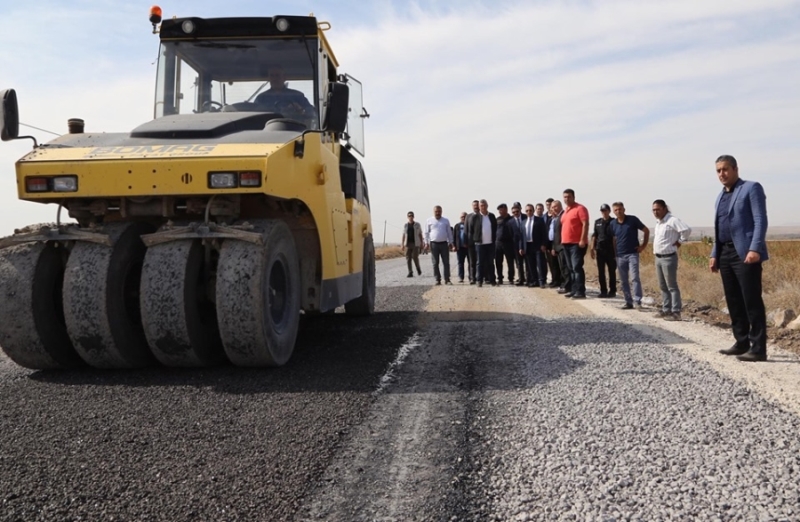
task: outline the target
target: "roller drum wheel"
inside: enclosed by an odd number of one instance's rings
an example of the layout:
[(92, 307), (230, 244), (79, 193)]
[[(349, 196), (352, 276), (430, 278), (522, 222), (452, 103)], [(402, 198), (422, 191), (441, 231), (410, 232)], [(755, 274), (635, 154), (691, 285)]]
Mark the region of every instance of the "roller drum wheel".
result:
[(376, 288), (375, 257), (372, 235), (365, 239), (364, 250), (364, 256), (362, 268), (362, 292), (361, 296), (346, 303), (345, 306), (345, 311), (348, 315), (359, 316), (366, 316), (374, 314)]
[(10, 359), (24, 367), (34, 369), (60, 369), (80, 366), (84, 363), (73, 347), (65, 327), (61, 300), (65, 253), (64, 249), (52, 243), (28, 243), (0, 250), (0, 346)]
[(290, 230), (284, 222), (275, 220), (257, 220), (251, 222), (262, 235), (264, 242), (262, 246), (243, 241), (226, 240), (221, 249), (218, 265), (216, 289), (217, 314), (224, 350), (232, 363), (242, 366), (279, 366), (287, 362), (293, 351), (299, 323), (301, 281), (296, 246)]
[(203, 244), (198, 240), (182, 240), (153, 246), (148, 249), (143, 265), (140, 296), (143, 326), (150, 349), (158, 361), (167, 366), (182, 367), (201, 367), (224, 363), (225, 357), (219, 336), (214, 304), (207, 298), (206, 283), (203, 278), (205, 255)]
[(105, 226), (105, 230), (114, 242), (113, 247), (87, 242), (77, 242), (67, 263), (64, 280), (63, 301), (67, 330), (77, 352), (90, 365), (97, 368), (116, 369), (140, 368), (152, 364), (155, 360), (148, 347), (141, 324), (139, 294), (141, 270), (146, 248), (139, 236), (153, 231), (153, 227), (144, 223), (120, 223)]

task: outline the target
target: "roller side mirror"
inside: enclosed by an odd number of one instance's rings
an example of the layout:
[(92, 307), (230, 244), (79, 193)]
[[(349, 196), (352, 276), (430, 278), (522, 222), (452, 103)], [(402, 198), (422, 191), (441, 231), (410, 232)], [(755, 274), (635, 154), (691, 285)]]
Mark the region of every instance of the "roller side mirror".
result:
[(0, 138), (3, 141), (9, 141), (19, 138), (19, 121), (17, 97), (14, 89), (8, 89), (0, 92)]
[(329, 132), (340, 134), (344, 132), (347, 128), (349, 105), (349, 86), (343, 83), (336, 82), (330, 84), (327, 99), (327, 108), (323, 130)]

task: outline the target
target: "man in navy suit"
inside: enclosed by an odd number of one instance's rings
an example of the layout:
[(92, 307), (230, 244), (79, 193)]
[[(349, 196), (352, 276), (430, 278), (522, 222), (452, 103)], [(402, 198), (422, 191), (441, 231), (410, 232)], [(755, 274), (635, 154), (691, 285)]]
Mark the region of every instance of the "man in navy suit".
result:
[(544, 218), (536, 215), (532, 204), (526, 204), (526, 218), (523, 222), (522, 240), (520, 243), (520, 252), (524, 257), (524, 264), (526, 268), (526, 275), (525, 279), (528, 287), (532, 287), (539, 286), (545, 289), (546, 285), (547, 264), (545, 254), (545, 242), (547, 235)]
[(453, 230), (454, 244), (454, 249), (457, 255), (457, 266), (459, 282), (464, 283), (464, 270), (465, 260), (467, 259), (469, 249), (468, 245), (466, 225), (467, 213), (463, 211), (460, 216), (460, 222), (455, 225)]
[(521, 202), (514, 202), (512, 206), (512, 216), (511, 223), (514, 234), (514, 256), (517, 278), (516, 286), (523, 286), (526, 284), (525, 273), (524, 240), (524, 224), (526, 219), (526, 215), (522, 213)]
[(767, 357), (766, 314), (762, 296), (762, 264), (768, 257), (765, 238), (768, 224), (765, 193), (759, 182), (745, 181), (739, 177), (737, 162), (733, 156), (723, 155), (716, 160), (716, 172), (724, 188), (716, 200), (715, 231), (715, 242), (712, 249), (709, 266), (712, 272), (720, 272), (735, 341), (731, 348), (719, 351), (726, 355), (736, 355), (738, 359), (745, 361), (765, 361)]

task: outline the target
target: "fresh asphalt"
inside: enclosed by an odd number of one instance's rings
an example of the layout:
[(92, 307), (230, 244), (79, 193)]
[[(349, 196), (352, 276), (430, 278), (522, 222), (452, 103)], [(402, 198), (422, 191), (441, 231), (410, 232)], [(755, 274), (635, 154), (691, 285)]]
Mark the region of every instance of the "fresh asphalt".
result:
[(377, 314), (364, 320), (338, 314), (304, 319), (293, 359), (280, 369), (246, 369), (230, 366), (198, 370), (79, 371), (49, 372), (25, 370), (0, 355), (0, 520), (559, 520), (796, 520), (800, 518), (798, 417), (671, 346), (686, 341), (672, 336), (668, 342), (557, 296), (553, 291), (510, 287), (484, 288), (458, 284), (433, 288), (428, 256), (423, 256), (423, 277), (407, 278), (404, 260), (379, 261)]

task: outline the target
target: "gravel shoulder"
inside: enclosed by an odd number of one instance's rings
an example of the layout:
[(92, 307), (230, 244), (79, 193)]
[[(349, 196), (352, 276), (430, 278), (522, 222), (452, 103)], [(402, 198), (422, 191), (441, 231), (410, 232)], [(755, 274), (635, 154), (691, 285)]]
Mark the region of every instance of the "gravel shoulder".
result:
[[(800, 459), (797, 358), (774, 349), (769, 364), (746, 365), (716, 353), (730, 344), (726, 334), (698, 322), (666, 323), (646, 313), (619, 311), (620, 302), (566, 300), (552, 290), (457, 285), (428, 288), (413, 347), (394, 371), (392, 382), (380, 393), (364, 422), (354, 430), (299, 513), (300, 520), (657, 520), (686, 519), (719, 520), (794, 520), (800, 517)], [(391, 284), (402, 286), (401, 275), (391, 273), (389, 260), (381, 265)], [(405, 274), (400, 262), (395, 270)]]

